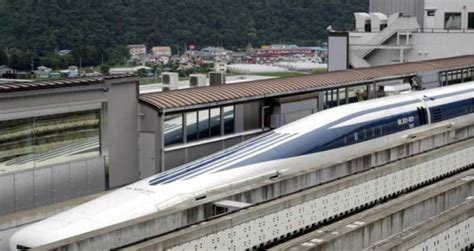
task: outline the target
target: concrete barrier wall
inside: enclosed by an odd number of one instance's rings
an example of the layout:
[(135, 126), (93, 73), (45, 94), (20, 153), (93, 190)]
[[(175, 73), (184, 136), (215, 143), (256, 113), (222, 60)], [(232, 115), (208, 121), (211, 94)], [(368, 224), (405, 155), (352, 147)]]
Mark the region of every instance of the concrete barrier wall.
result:
[(460, 249), (468, 250), (472, 250), (474, 247), (474, 217), (471, 218), (459, 223), (452, 227), (428, 239), (411, 248), (407, 251), (426, 250), (462, 250)]
[(104, 157), (98, 157), (89, 159), (72, 162), (12, 173), (4, 175), (0, 175), (0, 216), (3, 216), (14, 213), (65, 201), (100, 192), (105, 190), (105, 168)]
[[(456, 206), (462, 203), (470, 196), (474, 193), (474, 182), (470, 182), (461, 186), (455, 187), (447, 191), (410, 206), (406, 207), (401, 206), (392, 212), (388, 207), (386, 211), (387, 215), (380, 215), (378, 219), (374, 219), (370, 222), (363, 218), (359, 219), (367, 224), (347, 233), (343, 233), (339, 232), (339, 236), (330, 240), (323, 244), (317, 245), (307, 249), (314, 251), (356, 250), (362, 250), (367, 248), (379, 241), (383, 240), (408, 228), (412, 227), (418, 223), (423, 222)], [(323, 241), (327, 240), (327, 235), (315, 237)], [(402, 206), (405, 203), (400, 202)]]

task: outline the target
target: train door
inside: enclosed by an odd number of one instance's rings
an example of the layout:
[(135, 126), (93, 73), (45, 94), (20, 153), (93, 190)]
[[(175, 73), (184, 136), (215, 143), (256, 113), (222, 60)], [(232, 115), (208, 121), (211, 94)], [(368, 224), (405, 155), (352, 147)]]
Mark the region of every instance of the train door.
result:
[(423, 126), (421, 125), (431, 124), (432, 122), (433, 116), (431, 109), (428, 104), (427, 101), (429, 101), (433, 100), (433, 99), (426, 96), (422, 97), (421, 96), (420, 100), (422, 103), (422, 105), (417, 108), (420, 120), (420, 125)]
[(142, 179), (156, 174), (155, 145), (155, 133), (144, 132), (140, 132), (139, 137), (139, 163), (140, 179)]

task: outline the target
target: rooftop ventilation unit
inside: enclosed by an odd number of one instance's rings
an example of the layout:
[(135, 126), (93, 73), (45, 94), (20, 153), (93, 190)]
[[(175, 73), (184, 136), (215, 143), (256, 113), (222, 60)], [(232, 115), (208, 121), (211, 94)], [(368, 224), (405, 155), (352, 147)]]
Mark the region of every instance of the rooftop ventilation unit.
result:
[(207, 78), (205, 74), (191, 74), (190, 77), (190, 87), (198, 87), (207, 86)]
[(356, 21), (356, 31), (359, 32), (371, 32), (371, 18), (369, 14), (368, 13), (358, 12), (354, 13), (354, 14)]
[(422, 73), (418, 73), (415, 79), (416, 79), (416, 89), (418, 90), (422, 90), (436, 88), (441, 86), (441, 85), (438, 72), (420, 72)]
[(371, 23), (371, 31), (374, 32), (379, 32), (386, 28), (388, 25), (388, 20), (387, 16), (382, 13), (381, 13), (373, 12), (375, 13), (370, 13)]
[(209, 73), (210, 85), (212, 86), (216, 86), (225, 84), (226, 80), (225, 79), (225, 73), (219, 72), (211, 72)]
[(179, 77), (178, 73), (174, 72), (164, 72), (163, 74), (162, 72), (161, 78), (163, 87), (163, 91), (174, 90), (178, 89), (179, 87)]

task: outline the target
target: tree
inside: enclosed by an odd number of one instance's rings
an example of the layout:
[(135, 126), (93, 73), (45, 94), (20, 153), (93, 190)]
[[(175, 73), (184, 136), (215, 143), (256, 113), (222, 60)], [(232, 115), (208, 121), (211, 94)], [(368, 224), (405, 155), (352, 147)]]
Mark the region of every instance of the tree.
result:
[[(57, 49), (73, 49), (72, 61), (60, 60), (59, 64), (62, 68), (67, 62), (78, 66), (81, 60), (83, 66), (99, 65), (104, 62), (110, 65), (122, 64), (128, 56), (124, 45), (135, 43), (144, 43), (149, 46), (160, 45), (168, 45), (175, 49), (182, 49), (185, 43), (192, 43), (202, 47), (212, 45), (217, 46), (221, 45), (230, 48), (243, 48), (250, 43), (254, 46), (273, 43), (286, 42), (307, 45), (315, 45), (319, 42), (327, 40), (326, 26), (330, 25), (339, 30), (351, 29), (353, 25), (353, 12), (368, 10), (368, 0), (349, 1), (345, 0), (268, 0), (264, 1), (230, 0), (213, 1), (209, 0), (183, 0), (179, 1), (165, 0), (146, 0), (126, 1), (120, 0), (98, 1), (94, 0), (66, 1), (0, 0), (0, 15), (2, 22), (9, 25), (0, 25), (0, 48), (17, 48), (24, 53), (28, 51), (42, 51), (41, 58)], [(49, 55), (44, 60), (54, 66), (58, 64), (57, 59)], [(17, 54), (14, 58), (16, 63), (24, 68), (21, 55)]]
[(141, 78), (145, 77), (147, 74), (147, 70), (143, 68), (141, 68), (137, 70), (136, 74)]
[(8, 58), (6, 54), (3, 50), (0, 50), (0, 66), (3, 65), (8, 65)]
[(21, 1), (0, 1), (0, 12), (2, 19), (9, 26), (0, 26), (0, 45), (20, 48), (24, 51), (33, 45), (44, 50), (52, 51), (57, 48), (75, 48), (87, 46), (109, 50), (115, 46), (132, 43), (161, 44), (180, 46), (187, 42), (192, 42), (202, 46), (211, 45), (219, 45), (243, 47), (258, 40), (267, 40), (264, 42), (273, 42), (287, 40), (301, 41), (306, 40), (312, 42), (326, 38), (325, 27), (332, 23), (336, 28), (343, 29), (351, 26), (353, 22), (352, 12), (368, 10), (368, 0), (354, 1), (335, 0), (265, 1), (231, 0), (210, 1), (206, 0), (195, 1), (191, 0), (176, 1), (166, 0), (138, 0), (133, 4), (120, 0), (100, 1), (87, 0), (77, 1), (37, 1), (33, 4), (27, 4), (33, 0), (23, 0)]
[(100, 67), (100, 71), (103, 75), (107, 75), (109, 74), (110, 66), (106, 65), (101, 65)]

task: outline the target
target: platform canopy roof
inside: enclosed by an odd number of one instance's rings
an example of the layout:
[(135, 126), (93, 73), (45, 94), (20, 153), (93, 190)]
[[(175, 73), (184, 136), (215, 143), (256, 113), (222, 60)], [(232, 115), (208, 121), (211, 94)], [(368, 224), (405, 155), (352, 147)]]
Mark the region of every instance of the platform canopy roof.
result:
[(72, 78), (57, 80), (32, 81), (18, 80), (9, 80), (3, 79), (0, 82), (0, 94), (7, 93), (29, 91), (58, 88), (74, 87), (81, 86), (90, 85), (103, 84), (105, 80), (109, 80), (133, 77), (133, 75), (117, 75), (115, 76), (96, 77), (92, 77), (82, 78), (84, 77), (76, 78)]
[(459, 69), (470, 67), (474, 67), (474, 54), (465, 56), (418, 62), (397, 64), (366, 68), (352, 69), (327, 73), (285, 78), (256, 81), (234, 84), (202, 87), (144, 94), (140, 96), (140, 101), (155, 108), (161, 112), (170, 112), (184, 110), (194, 109), (205, 106), (214, 106), (243, 102), (251, 100), (256, 100), (268, 97), (275, 97), (315, 91), (334, 88), (340, 88), (374, 82), (408, 77), (415, 76), (419, 73), (426, 72), (435, 72)]

